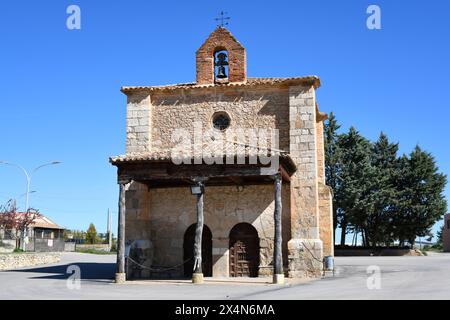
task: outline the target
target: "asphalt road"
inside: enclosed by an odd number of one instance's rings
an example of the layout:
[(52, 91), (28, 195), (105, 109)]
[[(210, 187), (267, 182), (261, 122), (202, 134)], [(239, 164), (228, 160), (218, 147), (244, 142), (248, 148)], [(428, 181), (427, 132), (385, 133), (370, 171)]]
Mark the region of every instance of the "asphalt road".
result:
[[(177, 281), (141, 281), (118, 285), (113, 283), (115, 255), (97, 255), (74, 253), (63, 253), (60, 264), (27, 268), (0, 272), (0, 299), (168, 299), (172, 300), (181, 299), (257, 299), (383, 299), (450, 299), (450, 254), (435, 254), (424, 257), (336, 257), (336, 272), (335, 277), (328, 275), (322, 279), (305, 282), (292, 282), (282, 286), (271, 285), (259, 279), (257, 283), (235, 282), (208, 282), (203, 285), (193, 285), (187, 282)], [(70, 278), (67, 268), (74, 265), (79, 266), (81, 273), (80, 286)]]

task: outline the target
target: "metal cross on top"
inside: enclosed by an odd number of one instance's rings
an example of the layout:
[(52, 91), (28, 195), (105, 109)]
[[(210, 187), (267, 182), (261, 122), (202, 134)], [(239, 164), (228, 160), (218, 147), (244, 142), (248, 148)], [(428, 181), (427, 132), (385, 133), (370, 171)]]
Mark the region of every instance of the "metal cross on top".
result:
[(221, 11), (220, 13), (221, 17), (219, 18), (215, 18), (216, 21), (220, 21), (220, 25), (217, 26), (223, 27), (229, 24), (225, 21), (232, 19), (230, 17), (226, 17), (224, 16), (228, 13), (227, 12)]

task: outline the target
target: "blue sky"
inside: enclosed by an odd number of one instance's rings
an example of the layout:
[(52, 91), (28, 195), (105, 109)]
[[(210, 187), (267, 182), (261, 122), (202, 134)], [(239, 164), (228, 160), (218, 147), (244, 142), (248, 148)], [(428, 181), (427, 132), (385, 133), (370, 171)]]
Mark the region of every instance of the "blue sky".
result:
[[(450, 153), (447, 120), (450, 116), (450, 53), (448, 17), (450, 13), (450, 2), (446, 0), (416, 1), (410, 0), (384, 1), (378, 0), (320, 1), (172, 1), (124, 0), (68, 1), (64, 0), (30, 1), (17, 0), (3, 3), (0, 13), (0, 117), (0, 159), (20, 164), (30, 170), (43, 163), (55, 160), (62, 161), (60, 165), (43, 168), (33, 176), (30, 204), (67, 228), (86, 229), (92, 221), (100, 232), (106, 230), (106, 210), (111, 207), (116, 225), (117, 199), (116, 171), (108, 162), (109, 156), (123, 153), (125, 148), (125, 97), (119, 90), (122, 85), (153, 85), (194, 81), (195, 77), (195, 51), (215, 28), (215, 18), (221, 10), (227, 11), (232, 18), (229, 29), (247, 49), (248, 75), (254, 77), (285, 77), (318, 74), (323, 81), (317, 95), (320, 107), (323, 112), (335, 112), (344, 130), (353, 124), (367, 137), (375, 140), (382, 130), (394, 141), (400, 142), (401, 152), (409, 152), (416, 144), (433, 153), (442, 171), (448, 174)], [(11, 198), (18, 198), (19, 205), (24, 206), (25, 179), (18, 169), (0, 164), (0, 204)], [(366, 29), (366, 9), (371, 4), (379, 4), (382, 14), (382, 30)], [(66, 25), (66, 8), (73, 3), (81, 7), (81, 30), (67, 30)], [(450, 188), (445, 195), (450, 199)]]

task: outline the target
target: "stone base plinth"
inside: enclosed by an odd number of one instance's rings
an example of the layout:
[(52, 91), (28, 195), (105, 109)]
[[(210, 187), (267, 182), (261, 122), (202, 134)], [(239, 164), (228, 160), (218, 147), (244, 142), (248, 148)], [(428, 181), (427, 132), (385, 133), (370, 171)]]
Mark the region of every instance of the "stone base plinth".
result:
[(289, 265), (289, 269), (288, 273), (290, 278), (317, 278), (321, 277), (323, 265), (323, 248), (322, 241), (318, 239), (291, 239), (288, 243)]
[(202, 284), (204, 281), (203, 273), (194, 273), (192, 277), (192, 283), (197, 284)]
[(115, 283), (118, 284), (122, 284), (126, 282), (126, 274), (124, 273), (116, 273), (115, 276)]
[(280, 284), (280, 285), (285, 283), (285, 279), (283, 274), (274, 274), (273, 277), (273, 284)]

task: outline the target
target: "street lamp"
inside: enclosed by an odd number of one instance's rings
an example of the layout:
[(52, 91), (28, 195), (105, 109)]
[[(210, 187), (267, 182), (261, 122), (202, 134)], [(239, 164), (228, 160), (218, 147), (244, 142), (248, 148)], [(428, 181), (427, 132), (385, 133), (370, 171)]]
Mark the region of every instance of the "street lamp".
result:
[(2, 164), (14, 166), (20, 169), (21, 169), (25, 176), (27, 181), (26, 200), (25, 208), (25, 212), (27, 212), (29, 208), (29, 198), (31, 181), (33, 174), (40, 169), (47, 166), (60, 164), (62, 162), (56, 161), (55, 161), (48, 163), (43, 164), (37, 167), (29, 174), (27, 170), (22, 166), (18, 164), (8, 162), (4, 161), (0, 161), (0, 164)]
[[(34, 173), (43, 167), (53, 165), (59, 164), (62, 162), (56, 161), (55, 161), (48, 163), (43, 164), (37, 167), (29, 174), (27, 170), (22, 166), (18, 164), (6, 162), (7, 161), (0, 161), (0, 165), (1, 164), (9, 165), (17, 167), (22, 170), (26, 177), (27, 182), (26, 199), (25, 212), (28, 212), (29, 208), (29, 199), (31, 180)], [(24, 230), (22, 233), (23, 240), (22, 243), (22, 249), (25, 250), (25, 241), (27, 230)]]
[[(20, 197), (17, 198), (21, 198), (27, 195), (26, 194), (26, 193), (24, 193), (18, 196)], [(31, 191), (27, 194), (32, 194), (38, 192), (36, 191)]]
[(198, 185), (191, 186), (191, 194), (194, 195), (200, 195), (204, 193), (204, 186), (200, 184)]

